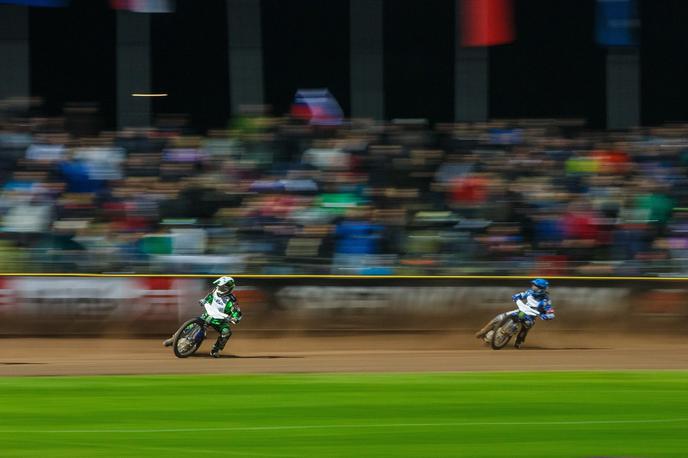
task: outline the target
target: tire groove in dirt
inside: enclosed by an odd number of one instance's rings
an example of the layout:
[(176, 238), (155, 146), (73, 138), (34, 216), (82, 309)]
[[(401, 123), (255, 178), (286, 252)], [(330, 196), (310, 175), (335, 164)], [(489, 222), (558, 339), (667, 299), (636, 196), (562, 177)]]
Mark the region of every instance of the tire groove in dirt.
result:
[(156, 339), (14, 338), (0, 338), (0, 376), (59, 375), (172, 374), (205, 373), (211, 374), (325, 372), (384, 372), (513, 370), (534, 371), (557, 370), (604, 370), (663, 369), (688, 370), (688, 339), (681, 336), (659, 336), (599, 335), (595, 333), (576, 332), (572, 333), (544, 333), (533, 335), (520, 351), (510, 347), (499, 351), (490, 350), (468, 334), (408, 334), (313, 336), (288, 336), (260, 337), (235, 335), (222, 358), (214, 359), (207, 356), (212, 341), (206, 341), (196, 356), (186, 359), (178, 359)]

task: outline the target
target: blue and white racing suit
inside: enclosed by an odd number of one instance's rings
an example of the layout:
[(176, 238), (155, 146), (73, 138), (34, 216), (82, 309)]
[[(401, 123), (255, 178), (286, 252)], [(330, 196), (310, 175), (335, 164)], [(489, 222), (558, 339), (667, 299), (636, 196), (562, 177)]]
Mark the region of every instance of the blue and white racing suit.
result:
[[(539, 311), (539, 317), (543, 320), (550, 320), (555, 318), (554, 310), (548, 296), (540, 294), (536, 297), (535, 291), (531, 290), (527, 290), (513, 295), (512, 298), (513, 302), (520, 300), (533, 309)], [(533, 327), (535, 318), (534, 316), (524, 315), (522, 320), (527, 328)], [(519, 309), (506, 313), (507, 316), (516, 315), (519, 313)]]

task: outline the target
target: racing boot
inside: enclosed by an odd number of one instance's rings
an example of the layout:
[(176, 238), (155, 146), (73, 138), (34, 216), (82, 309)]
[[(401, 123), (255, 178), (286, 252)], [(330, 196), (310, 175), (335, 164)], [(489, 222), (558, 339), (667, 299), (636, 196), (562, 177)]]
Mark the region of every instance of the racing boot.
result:
[(211, 356), (215, 358), (220, 358), (220, 351), (223, 350), (226, 345), (232, 334), (228, 325), (222, 328), (220, 336), (217, 339), (211, 350)]
[(490, 321), (480, 330), (476, 333), (475, 332), (475, 337), (479, 339), (480, 339), (484, 338), (489, 331), (492, 331), (499, 317), (496, 317)]
[(514, 346), (515, 348), (520, 349), (525, 340), (528, 333), (528, 329), (524, 327), (519, 332), (515, 341)]
[(173, 345), (174, 340), (174, 336), (173, 336), (163, 341), (163, 346), (165, 347), (169, 347)]

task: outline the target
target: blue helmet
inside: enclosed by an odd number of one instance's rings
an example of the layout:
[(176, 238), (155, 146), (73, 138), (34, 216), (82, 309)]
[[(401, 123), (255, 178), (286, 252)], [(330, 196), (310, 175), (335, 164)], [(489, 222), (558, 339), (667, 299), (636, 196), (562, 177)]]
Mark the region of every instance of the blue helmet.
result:
[(535, 287), (534, 292), (534, 296), (541, 297), (547, 295), (547, 291), (550, 283), (546, 280), (541, 278), (538, 278), (531, 281), (531, 285)]

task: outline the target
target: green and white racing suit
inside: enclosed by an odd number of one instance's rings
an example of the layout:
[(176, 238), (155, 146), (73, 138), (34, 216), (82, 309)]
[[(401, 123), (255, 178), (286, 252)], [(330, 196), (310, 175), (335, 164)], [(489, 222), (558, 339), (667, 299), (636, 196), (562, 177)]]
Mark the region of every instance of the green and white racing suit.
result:
[(242, 314), (237, 302), (236, 297), (231, 293), (223, 295), (213, 291), (200, 301), (205, 310), (201, 317), (205, 321), (211, 326), (220, 334), (213, 348), (214, 351), (222, 350), (225, 346), (232, 334), (229, 324), (236, 324), (241, 320)]

